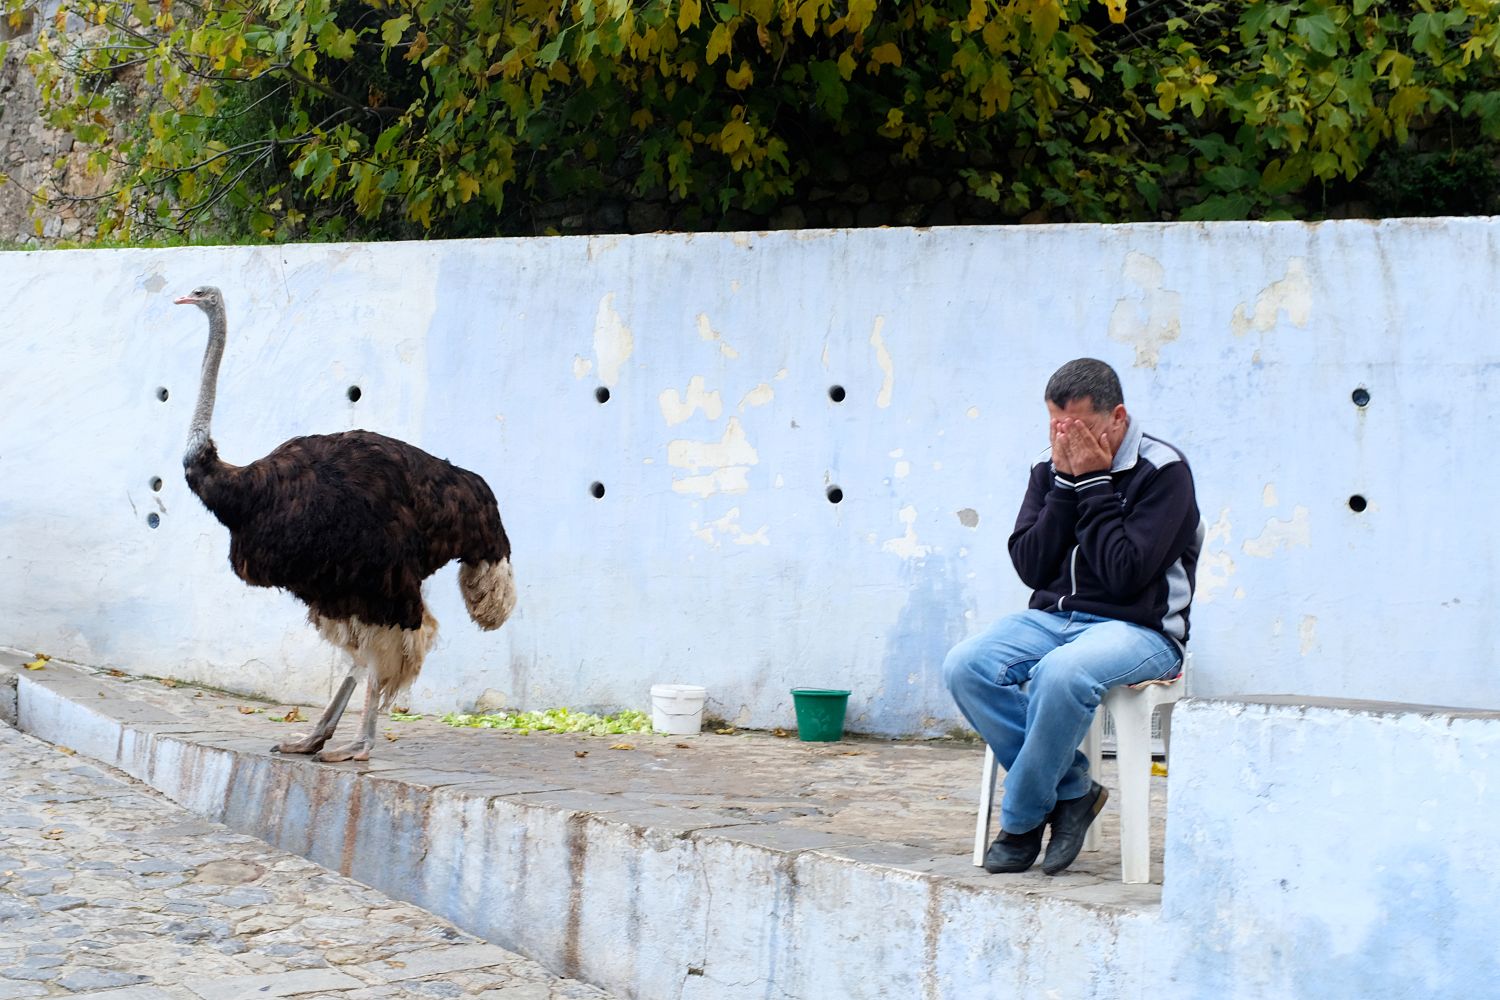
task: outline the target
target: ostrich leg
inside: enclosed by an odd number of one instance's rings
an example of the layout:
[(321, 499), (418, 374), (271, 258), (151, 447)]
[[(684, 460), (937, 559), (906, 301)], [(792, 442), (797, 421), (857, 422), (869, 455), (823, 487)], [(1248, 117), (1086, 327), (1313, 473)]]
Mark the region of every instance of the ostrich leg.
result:
[(272, 752), (302, 754), (309, 754), (320, 750), (329, 740), (340, 720), (354, 689), (359, 669), (357, 665), (344, 680), (327, 708), (316, 725), (312, 733), (302, 739), (286, 741), (273, 747)]
[(368, 760), (374, 744), (375, 731), (379, 716), (381, 686), (377, 669), (368, 671), (365, 704), (361, 721), (361, 736), (354, 742), (341, 747), (321, 751), (314, 754), (314, 759), (321, 762), (338, 762), (351, 760), (364, 761)]

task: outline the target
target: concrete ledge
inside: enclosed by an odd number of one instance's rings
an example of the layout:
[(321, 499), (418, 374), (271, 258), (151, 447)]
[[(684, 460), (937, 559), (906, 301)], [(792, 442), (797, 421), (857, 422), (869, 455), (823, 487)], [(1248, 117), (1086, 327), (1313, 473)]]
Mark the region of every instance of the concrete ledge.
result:
[(1015, 883), (984, 876), (963, 857), (939, 858), (823, 831), (756, 823), (713, 810), (653, 807), (543, 781), (385, 764), (331, 766), (273, 756), (265, 739), (212, 732), (152, 705), (122, 698), (99, 678), (50, 664), (48, 670), (17, 678), (20, 728), (122, 769), (194, 811), (424, 907), (500, 945), (533, 957), (557, 972), (600, 985), (623, 998), (709, 1000), (764, 998), (1009, 998), (1021, 995), (1114, 998), (1151, 996), (1148, 955), (1161, 936), (1155, 886), (1134, 894), (1061, 880)]

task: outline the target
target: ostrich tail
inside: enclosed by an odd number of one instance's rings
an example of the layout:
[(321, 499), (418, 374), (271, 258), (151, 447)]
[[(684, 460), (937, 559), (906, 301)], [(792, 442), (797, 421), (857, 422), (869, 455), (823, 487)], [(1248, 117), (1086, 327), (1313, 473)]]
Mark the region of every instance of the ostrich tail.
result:
[(464, 600), (472, 620), (485, 630), (497, 629), (508, 619), (514, 609), (517, 597), (512, 567), (508, 557), (495, 561), (482, 561), (462, 564), (459, 571), (459, 583)]

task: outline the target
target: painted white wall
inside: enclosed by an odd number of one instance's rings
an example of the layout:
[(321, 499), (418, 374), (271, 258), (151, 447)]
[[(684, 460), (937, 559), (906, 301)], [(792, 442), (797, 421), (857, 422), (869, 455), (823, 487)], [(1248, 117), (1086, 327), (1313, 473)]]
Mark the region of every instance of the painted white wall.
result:
[(1174, 717), (1162, 921), (1180, 944), (1166, 969), (1175, 988), (1163, 994), (1194, 1000), (1233, 1000), (1272, 997), (1461, 997), (1494, 995), (1500, 964), (1494, 929), (1495, 900), (1500, 896), (1500, 846), (1493, 827), (1500, 810), (1500, 712), (1426, 712), (1401, 705), (1320, 703), (1311, 705), (1186, 701)]
[[(3, 254), (0, 275), (11, 294), (0, 350), (5, 416), (0, 442), (0, 604), (5, 641), (78, 660), (292, 699), (320, 700), (342, 668), (287, 595), (244, 587), (227, 567), (227, 533), (186, 489), (179, 466), (207, 326), (201, 315), (170, 300), (201, 282), (222, 286), (231, 317), (214, 434), (227, 461), (252, 461), (292, 434), (365, 427), (404, 438), (487, 477), (514, 542), (521, 608), (500, 633), (480, 633), (465, 617), (451, 567), (428, 585), (443, 632), (410, 701), (420, 711), (467, 707), (487, 687), (526, 707), (646, 707), (652, 682), (704, 683), (712, 711), (745, 726), (789, 725), (794, 684), (852, 688), (850, 728), (881, 733), (939, 732), (959, 722), (939, 677), (950, 644), (1025, 601), (1004, 549), (1032, 458), (1046, 446), (1042, 385), (1058, 364), (1077, 355), (1101, 356), (1120, 369), (1131, 413), (1189, 454), (1209, 532), (1194, 618), (1195, 694), (1290, 693), (1474, 706), (1500, 705), (1492, 570), (1500, 521), (1489, 516), (1487, 433), (1500, 367), (1490, 305), (1500, 284), (1500, 226), (1492, 219), (1409, 222), (963, 228)], [(1349, 399), (1356, 386), (1372, 394), (1363, 410)], [(1345, 503), (1356, 492), (1370, 501), (1359, 515)]]

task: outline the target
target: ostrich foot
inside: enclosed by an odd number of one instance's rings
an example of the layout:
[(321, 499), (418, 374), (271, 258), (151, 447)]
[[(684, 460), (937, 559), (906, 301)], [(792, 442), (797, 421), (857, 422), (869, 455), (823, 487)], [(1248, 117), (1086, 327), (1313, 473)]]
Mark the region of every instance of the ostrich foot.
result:
[(314, 755), (315, 760), (328, 763), (347, 761), (369, 761), (371, 746), (370, 741), (360, 740), (345, 746), (321, 751)]
[(271, 747), (273, 753), (296, 754), (311, 754), (321, 750), (332, 734), (322, 734), (315, 732), (313, 734), (297, 739), (285, 741)]

